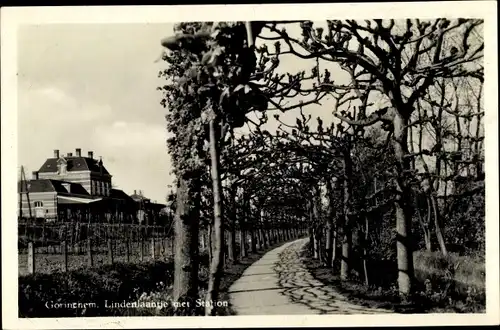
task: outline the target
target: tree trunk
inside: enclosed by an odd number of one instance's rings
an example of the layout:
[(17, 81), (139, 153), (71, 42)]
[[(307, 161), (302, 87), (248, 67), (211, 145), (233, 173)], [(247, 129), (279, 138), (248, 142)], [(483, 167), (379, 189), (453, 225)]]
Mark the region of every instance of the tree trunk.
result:
[(332, 185), (329, 179), (327, 179), (326, 182), (327, 193), (329, 198), (328, 213), (326, 221), (326, 258), (325, 262), (326, 266), (330, 267), (332, 265), (333, 259), (333, 220), (334, 211), (333, 204), (333, 194)]
[(411, 192), (406, 180), (408, 173), (411, 168), (409, 157), (407, 157), (409, 153), (407, 143), (407, 134), (408, 120), (400, 114), (396, 112), (393, 122), (394, 129), (393, 144), (395, 155), (398, 162), (398, 176), (396, 179), (396, 188), (398, 192), (398, 196), (395, 202), (397, 241), (398, 284), (399, 291), (401, 296), (405, 297), (411, 293), (414, 273), (413, 259), (411, 241), (411, 223), (412, 219), (411, 202)]
[(320, 257), (320, 244), (319, 240), (320, 236), (320, 232), (321, 230), (318, 225), (320, 220), (319, 203), (320, 196), (319, 195), (319, 186), (314, 189), (313, 201), (312, 199), (313, 221), (314, 226), (313, 230), (314, 254), (313, 253), (314, 259), (319, 259)]
[(209, 123), (210, 133), (210, 147), (211, 169), (211, 175), (213, 187), (214, 207), (214, 248), (212, 261), (210, 267), (210, 273), (206, 299), (205, 315), (215, 315), (216, 310), (211, 303), (217, 301), (219, 293), (219, 286), (223, 272), (223, 260), (224, 256), (223, 245), (223, 216), (222, 193), (222, 185), (219, 170), (220, 167), (218, 137), (216, 135), (215, 119), (211, 119)]
[(264, 229), (264, 248), (268, 248), (271, 244), (270, 240), (270, 236), (269, 229)]
[(318, 246), (317, 235), (316, 233), (317, 229), (315, 228), (313, 228), (312, 233), (313, 251), (313, 259), (318, 259)]
[(327, 221), (325, 244), (326, 245), (325, 250), (325, 266), (329, 266), (328, 267), (332, 264), (333, 258), (332, 259), (333, 253), (333, 244), (332, 233), (333, 233), (331, 221)]
[(246, 235), (247, 235), (245, 230), (241, 229), (240, 232), (240, 254), (241, 258), (246, 258), (248, 254), (247, 255), (246, 242)]
[(238, 261), (236, 249), (236, 230), (233, 226), (233, 229), (230, 234), (230, 248), (229, 252), (230, 256), (230, 260), (234, 263), (235, 263)]
[(349, 277), (350, 269), (350, 263), (351, 265), (350, 257), (352, 245), (352, 237), (350, 208), (351, 190), (352, 164), (351, 165), (350, 148), (344, 154), (343, 160), (344, 172), (344, 177), (343, 181), (344, 185), (343, 203), (344, 211), (344, 223), (343, 230), (342, 249), (341, 272), (341, 279), (345, 280)]
[(431, 195), (430, 198), (433, 212), (434, 216), (434, 224), (436, 236), (441, 251), (444, 256), (447, 256), (447, 250), (443, 234), (441, 229), (440, 222), (440, 216), (439, 211), (436, 204), (437, 204), (436, 200), (434, 195)]
[[(200, 183), (198, 179), (194, 179), (188, 180), (181, 177), (178, 180), (176, 205), (176, 209), (174, 229), (175, 233), (174, 244), (175, 249), (174, 258), (174, 274), (173, 297), (174, 301), (189, 301), (189, 304), (194, 306), (194, 302), (198, 297), (198, 260), (199, 244), (198, 240), (199, 234), (200, 194)], [(183, 314), (186, 310), (180, 309), (175, 313)]]
[(204, 251), (206, 248), (206, 237), (204, 233), (202, 232), (200, 235), (201, 251)]
[[(423, 232), (425, 246), (427, 251), (431, 252), (432, 248), (430, 232), (428, 224), (428, 222), (424, 222), (420, 209), (419, 205), (418, 200), (416, 197), (414, 203), (417, 210), (417, 214), (418, 220)], [(428, 209), (427, 207), (428, 216), (431, 211), (429, 198), (427, 196), (426, 201), (427, 199)]]
[(234, 241), (233, 239), (235, 236), (234, 230), (230, 230), (226, 232), (227, 234), (227, 254), (228, 260), (232, 263), (234, 263), (235, 259)]
[(256, 253), (257, 251), (257, 241), (256, 243), (257, 237), (255, 228), (250, 230), (251, 242), (251, 251), (252, 253)]
[(337, 232), (337, 228), (334, 228), (333, 234), (332, 245), (332, 250), (331, 265), (329, 266), (333, 267), (336, 260), (337, 252), (337, 236), (338, 236)]
[(264, 249), (265, 241), (264, 234), (264, 230), (261, 226), (261, 228), (257, 229), (258, 239), (259, 242), (258, 247), (260, 250)]
[(261, 209), (259, 215), (259, 224), (260, 222), (259, 231), (259, 236), (260, 240), (259, 241), (260, 249), (262, 250), (266, 248), (266, 231), (264, 221), (264, 211), (265, 210)]
[(248, 234), (246, 230), (247, 228), (247, 218), (249, 213), (248, 206), (249, 206), (248, 201), (248, 196), (245, 191), (243, 194), (243, 198), (242, 211), (241, 218), (239, 219), (240, 231), (240, 256), (245, 259), (248, 255), (247, 242), (247, 238)]
[(235, 194), (236, 196), (234, 187), (231, 191), (231, 203), (233, 204), (231, 208), (231, 225), (229, 229), (228, 246), (228, 259), (233, 263), (237, 262), (236, 243), (236, 218), (237, 214), (236, 205), (237, 205), (235, 196)]
[(365, 284), (367, 286), (369, 286), (369, 278), (367, 262), (368, 256), (369, 240), (368, 242), (369, 234), (369, 223), (368, 216), (365, 214), (364, 218), (365, 222), (364, 235), (362, 236), (363, 250), (363, 265)]
[(309, 227), (309, 246), (311, 254), (314, 255), (314, 231), (311, 223), (311, 227)]
[(207, 234), (208, 242), (208, 250), (209, 262), (211, 262), (213, 255), (213, 237), (214, 237), (213, 233), (213, 229), (212, 224), (208, 224)]

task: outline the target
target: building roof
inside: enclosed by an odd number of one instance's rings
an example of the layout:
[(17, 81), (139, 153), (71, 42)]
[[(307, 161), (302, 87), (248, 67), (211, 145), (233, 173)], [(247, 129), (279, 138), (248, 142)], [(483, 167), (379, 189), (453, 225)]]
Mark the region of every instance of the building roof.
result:
[[(69, 182), (57, 180), (51, 180), (52, 185), (53, 185), (57, 192), (62, 193), (66, 193), (82, 195), (89, 195), (89, 194), (85, 188), (80, 184)], [(69, 184), (70, 186), (70, 190), (68, 191), (65, 186), (65, 185)]]
[[(89, 170), (93, 172), (100, 172), (99, 160), (92, 158), (87, 157), (69, 156), (71, 157), (66, 156), (60, 157), (65, 159), (67, 163), (67, 172), (76, 171), (84, 171)], [(38, 172), (40, 173), (57, 172), (57, 162), (60, 158), (48, 158), (40, 168)], [(109, 175), (109, 173), (103, 165), (103, 174)]]
[(113, 187), (110, 191), (110, 195), (109, 198), (126, 200), (131, 201), (132, 201), (131, 197), (128, 195), (123, 191), (119, 189), (113, 189)]
[(138, 194), (133, 194), (129, 196), (136, 201), (141, 202), (139, 201), (144, 201), (148, 202), (151, 200), (147, 198), (146, 197)]
[[(30, 193), (53, 192), (68, 194), (82, 195), (89, 196), (89, 193), (79, 184), (65, 181), (49, 179), (40, 179), (36, 180), (30, 180), (26, 182)], [(18, 181), (18, 192), (25, 192), (25, 186)], [(67, 188), (66, 188), (69, 184), (69, 192)]]
[(67, 196), (57, 196), (58, 203), (61, 204), (87, 204), (99, 202), (103, 199), (101, 198), (86, 198)]
[(158, 211), (160, 211), (166, 208), (166, 205), (165, 204), (157, 203), (151, 203), (150, 202), (149, 207), (151, 207), (157, 210)]

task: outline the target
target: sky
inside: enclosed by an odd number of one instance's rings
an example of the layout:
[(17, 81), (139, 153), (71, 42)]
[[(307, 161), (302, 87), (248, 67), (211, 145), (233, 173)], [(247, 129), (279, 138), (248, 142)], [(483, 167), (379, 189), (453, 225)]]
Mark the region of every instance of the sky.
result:
[[(116, 24), (46, 24), (21, 26), (18, 31), (18, 154), (19, 166), (23, 164), (27, 175), (39, 169), (46, 159), (53, 156), (53, 149), (59, 149), (61, 154), (74, 153), (76, 148), (81, 148), (83, 156), (92, 150), (96, 158), (102, 157), (104, 165), (113, 176), (112, 181), (113, 185), (129, 194), (141, 189), (146, 197), (163, 203), (172, 182), (171, 166), (166, 144), (167, 135), (165, 118), (166, 110), (159, 103), (162, 97), (161, 93), (155, 89), (164, 83), (158, 76), (159, 71), (166, 68), (166, 63), (159, 60), (162, 50), (159, 40), (173, 33), (173, 24)], [(315, 64), (315, 60), (302, 60), (290, 55), (281, 56), (278, 72), (292, 74), (302, 70), (309, 72)], [(313, 115), (311, 124), (315, 125), (317, 117), (321, 117), (325, 126), (336, 120), (332, 114), (333, 100), (325, 98), (321, 104), (308, 107), (304, 113)], [(337, 84), (347, 84), (348, 75), (333, 64), (321, 64), (322, 69), (328, 68)], [(293, 125), (298, 114), (298, 109), (280, 116), (280, 120)], [(279, 127), (272, 114), (268, 114), (269, 122), (264, 128), (272, 132)], [(301, 32), (299, 26), (286, 24), (289, 35), (299, 36)], [(246, 125), (236, 133), (244, 134), (249, 131)], [(269, 49), (274, 50), (273, 42), (269, 42)]]
[(113, 176), (112, 181), (116, 187), (130, 194), (135, 190), (140, 190), (151, 199), (164, 202), (167, 191), (167, 185), (171, 183), (170, 162), (166, 147), (165, 109), (160, 105), (161, 95), (155, 88), (162, 83), (157, 74), (164, 64), (156, 61), (161, 53), (160, 39), (172, 32), (172, 24), (71, 24), (59, 25), (44, 24), (40, 25), (21, 26), (18, 36), (18, 107), (19, 165), (24, 165), (27, 176), (38, 169), (48, 157), (52, 157), (54, 149), (59, 149), (61, 154), (75, 153), (75, 148), (80, 148), (85, 156), (89, 150), (94, 151), (94, 157), (102, 157), (105, 166)]
[[(166, 146), (167, 134), (165, 120), (166, 111), (159, 103), (162, 94), (155, 88), (163, 83), (157, 74), (166, 64), (157, 60), (161, 54), (160, 39), (172, 33), (173, 24), (43, 24), (21, 26), (18, 32), (18, 152), (19, 166), (23, 165), (27, 176), (39, 169), (46, 159), (53, 156), (53, 149), (59, 149), (61, 154), (74, 153), (76, 148), (81, 148), (84, 156), (89, 151), (94, 151), (94, 157), (102, 157), (104, 165), (113, 176), (112, 181), (114, 186), (130, 194), (135, 190), (142, 190), (144, 195), (159, 202), (163, 202), (168, 191), (167, 186), (172, 183), (171, 166)], [(282, 59), (279, 71), (294, 73), (303, 69), (311, 69), (314, 62), (295, 60), (288, 56)], [(278, 127), (270, 115), (270, 121), (266, 128), (272, 130)], [(289, 27), (291, 33), (298, 32), (297, 28)], [(296, 111), (286, 115), (294, 119)]]

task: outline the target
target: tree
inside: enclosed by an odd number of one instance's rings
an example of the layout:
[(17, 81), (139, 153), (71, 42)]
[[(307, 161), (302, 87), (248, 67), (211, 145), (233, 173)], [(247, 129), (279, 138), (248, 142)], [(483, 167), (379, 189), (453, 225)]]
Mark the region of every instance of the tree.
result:
[[(327, 22), (327, 33), (323, 34), (324, 28), (313, 29), (313, 22), (302, 22), (303, 36), (301, 41), (274, 27), (273, 31), (280, 36), (289, 49), (283, 53), (289, 53), (301, 58), (316, 58), (326, 61), (336, 63), (351, 76), (351, 81), (348, 85), (323, 82), (318, 88), (330, 90), (336, 99), (335, 112), (338, 118), (353, 125), (368, 126), (380, 122), (387, 126), (398, 163), (396, 181), (397, 197), (395, 202), (398, 262), (398, 288), (403, 297), (411, 292), (413, 273), (413, 267), (411, 243), (412, 201), (410, 185), (411, 175), (411, 156), (408, 146), (408, 127), (418, 99), (422, 97), (429, 86), (437, 79), (464, 76), (482, 76), (482, 66), (470, 65), (481, 59), (484, 45), (473, 41), (470, 34), (483, 24), (481, 20), (460, 19), (453, 21), (442, 19), (430, 21), (412, 20), (408, 19), (405, 23), (397, 23), (393, 20), (368, 20), (363, 23), (352, 20), (332, 20)], [(360, 101), (359, 110), (357, 118), (349, 117), (339, 112), (343, 105), (348, 105), (353, 98)], [(386, 102), (387, 106), (367, 112), (377, 106), (373, 101), (377, 97)]]
[[(203, 141), (192, 137), (204, 134), (204, 128), (200, 118), (203, 110), (200, 106), (200, 99), (195, 93), (190, 93), (184, 88), (179, 88), (179, 84), (187, 82), (193, 64), (190, 60), (190, 56), (200, 56), (205, 45), (198, 43), (198, 53), (193, 53), (184, 48), (180, 48), (169, 54), (164, 54), (164, 59), (170, 66), (158, 75), (167, 79), (167, 84), (159, 88), (164, 94), (161, 104), (168, 108), (167, 121), (167, 128), (171, 135), (167, 142), (168, 149), (172, 159), (173, 171), (177, 178), (175, 223), (174, 228), (175, 235), (174, 244), (175, 249), (174, 258), (174, 284), (173, 297), (174, 301), (188, 301), (193, 307), (195, 301), (198, 297), (198, 231), (199, 233), (201, 178), (204, 170), (203, 151)], [(179, 24), (174, 27), (174, 31), (181, 33), (193, 33), (201, 28), (201, 24), (197, 23)], [(179, 309), (177, 313), (187, 312), (187, 309)]]
[[(201, 129), (188, 131), (192, 138), (196, 134), (204, 137), (208, 131), (211, 176), (213, 185), (214, 206), (214, 249), (211, 262), (209, 284), (206, 300), (210, 302), (217, 300), (219, 283), (222, 275), (223, 245), (223, 222), (222, 185), (220, 177), (220, 145), (225, 139), (226, 134), (231, 127), (240, 127), (244, 121), (245, 111), (251, 108), (266, 108), (267, 102), (262, 98), (258, 98), (258, 94), (252, 93), (247, 83), (256, 67), (251, 23), (247, 32), (245, 25), (238, 23), (206, 23), (190, 25), (181, 24), (176, 35), (163, 39), (161, 44), (177, 55), (181, 53), (187, 58), (179, 66), (164, 72), (164, 76), (176, 78), (172, 85), (163, 87), (167, 92), (176, 89), (181, 104), (206, 104), (197, 114), (195, 118), (189, 117), (192, 122), (184, 123), (183, 129), (194, 122)], [(213, 315), (215, 311), (212, 304), (207, 303), (206, 315)], [(198, 139), (197, 146), (201, 145), (203, 139)], [(179, 226), (179, 235), (184, 232)], [(179, 188), (185, 188), (181, 181)], [(183, 198), (178, 198), (179, 203), (183, 202)], [(177, 135), (181, 132), (173, 130)], [(197, 231), (193, 228), (192, 235)], [(184, 209), (178, 205), (179, 210)], [(248, 32), (248, 38), (244, 38)], [(169, 101), (174, 102), (171, 97)]]

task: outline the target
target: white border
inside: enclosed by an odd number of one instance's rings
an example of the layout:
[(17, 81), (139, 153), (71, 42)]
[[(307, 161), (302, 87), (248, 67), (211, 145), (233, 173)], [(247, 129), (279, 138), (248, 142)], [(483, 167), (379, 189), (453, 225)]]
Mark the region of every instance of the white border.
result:
[[(48, 7), (1, 8), (1, 111), (2, 227), (2, 298), (4, 327), (8, 329), (63, 328), (106, 328), (209, 327), (317, 326), (426, 325), (464, 325), (499, 324), (499, 261), (498, 238), (499, 229), (498, 198), (498, 121), (497, 30), (497, 1), (442, 1), (440, 2), (401, 3), (249, 5), (185, 6)], [(486, 263), (487, 313), (471, 315), (461, 314), (392, 315), (357, 315), (257, 316), (195, 317), (123, 317), (93, 318), (17, 319), (17, 272), (16, 219), (17, 141), (17, 79), (16, 75), (17, 61), (17, 26), (24, 24), (70, 23), (160, 23), (185, 21), (260, 20), (277, 20), (300, 19), (323, 20), (327, 18), (375, 18), (401, 18), (472, 17), (485, 19), (484, 33), (485, 43), (485, 81), (486, 179), (488, 183), (486, 187), (486, 239), (487, 259)]]

